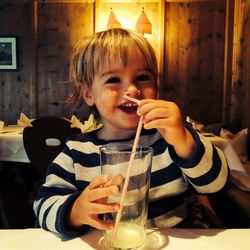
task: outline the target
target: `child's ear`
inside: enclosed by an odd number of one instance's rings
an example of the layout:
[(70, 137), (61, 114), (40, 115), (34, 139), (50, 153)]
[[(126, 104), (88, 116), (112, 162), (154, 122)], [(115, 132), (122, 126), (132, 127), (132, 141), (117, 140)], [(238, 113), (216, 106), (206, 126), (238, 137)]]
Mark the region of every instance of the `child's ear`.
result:
[(94, 100), (92, 92), (87, 86), (83, 86), (85, 87), (82, 87), (81, 92), (81, 94), (83, 98), (88, 106), (93, 106), (94, 104)]

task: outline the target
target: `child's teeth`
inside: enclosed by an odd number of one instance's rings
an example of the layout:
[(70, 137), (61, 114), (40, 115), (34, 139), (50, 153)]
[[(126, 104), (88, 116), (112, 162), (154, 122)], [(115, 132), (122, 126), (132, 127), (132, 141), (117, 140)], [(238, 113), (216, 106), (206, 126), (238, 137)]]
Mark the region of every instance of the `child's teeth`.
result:
[(123, 104), (123, 106), (130, 107), (134, 107), (132, 106), (136, 107), (137, 105), (133, 103), (126, 103), (128, 104)]

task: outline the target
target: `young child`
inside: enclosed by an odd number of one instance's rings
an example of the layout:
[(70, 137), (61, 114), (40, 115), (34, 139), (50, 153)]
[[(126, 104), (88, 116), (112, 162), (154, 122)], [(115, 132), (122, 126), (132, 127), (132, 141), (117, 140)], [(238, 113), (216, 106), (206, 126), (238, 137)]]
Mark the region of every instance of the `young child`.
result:
[[(177, 226), (186, 218), (186, 207), (190, 194), (188, 186), (192, 186), (198, 193), (212, 193), (221, 190), (227, 182), (228, 172), (226, 160), (221, 151), (213, 146), (207, 139), (183, 123), (181, 112), (175, 103), (163, 100), (157, 100), (157, 63), (153, 49), (147, 40), (140, 34), (134, 31), (121, 29), (112, 29), (96, 33), (80, 43), (73, 56), (71, 68), (75, 89), (72, 98), (77, 101), (83, 98), (86, 103), (97, 110), (103, 126), (97, 130), (68, 138), (66, 147), (49, 167), (46, 182), (41, 188), (34, 204), (34, 210), (41, 226), (45, 229), (64, 235), (79, 235), (87, 231), (91, 227), (103, 230), (114, 229), (114, 224), (102, 221), (100, 214), (119, 211), (119, 204), (108, 204), (104, 202), (107, 196), (120, 192), (115, 181), (109, 185), (104, 185), (109, 181), (109, 177), (100, 173), (99, 146), (121, 143), (133, 143), (140, 115), (144, 116), (144, 123), (139, 144), (152, 147), (154, 151), (148, 209), (148, 225), (160, 227), (172, 227)], [(141, 100), (138, 106), (124, 98), (124, 94), (132, 97)]]

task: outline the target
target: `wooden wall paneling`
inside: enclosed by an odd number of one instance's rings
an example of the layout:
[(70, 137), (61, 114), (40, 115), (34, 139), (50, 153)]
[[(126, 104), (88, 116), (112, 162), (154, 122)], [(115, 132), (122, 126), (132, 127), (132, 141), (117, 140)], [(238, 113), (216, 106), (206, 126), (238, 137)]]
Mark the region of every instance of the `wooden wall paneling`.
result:
[(93, 3), (88, 3), (76, 1), (77, 2), (38, 2), (38, 84), (38, 94), (39, 116), (43, 116), (48, 114), (69, 117), (72, 112), (64, 102), (67, 97), (69, 89), (67, 83), (69, 79), (69, 65), (72, 49), (75, 45), (82, 37), (91, 35), (94, 31), (94, 16)]
[(249, 137), (250, 135), (250, 120), (249, 111), (248, 111), (250, 107), (250, 1), (248, 1), (244, 3), (243, 8), (243, 26), (241, 38), (241, 61), (240, 65), (242, 70), (241, 71), (241, 79), (240, 83), (241, 89), (241, 94), (239, 99), (241, 102), (240, 104), (242, 127), (243, 128), (247, 127), (248, 129)]
[[(223, 112), (224, 104), (223, 100), (224, 82), (224, 70), (225, 48), (225, 40), (226, 18), (226, 1), (219, 1), (213, 3), (209, 1), (209, 10), (207, 18), (207, 26), (203, 27), (209, 27), (209, 33), (206, 33), (204, 28), (204, 36), (208, 36), (209, 43), (205, 44), (202, 50), (206, 55), (210, 54), (208, 64), (204, 66), (203, 72), (206, 72), (206, 68), (208, 67), (209, 71), (204, 79), (204, 86), (206, 86), (206, 90), (204, 87), (203, 97), (208, 97), (205, 100), (204, 106), (202, 107), (206, 114), (210, 114), (209, 120), (206, 122), (218, 122), (223, 121)], [(211, 13), (212, 19), (212, 23), (208, 21), (209, 17), (209, 11)], [(202, 11), (201, 14), (202, 17)]]
[(234, 23), (235, 14), (234, 10), (235, 0), (226, 0), (226, 13), (225, 38), (224, 59), (224, 77), (223, 82), (224, 80), (223, 89), (223, 120), (226, 124), (227, 123), (231, 121), (231, 103), (232, 83), (233, 61), (233, 57), (234, 35), (234, 31), (235, 21)]
[(30, 91), (30, 101), (31, 105), (30, 110), (29, 117), (33, 118), (37, 117), (37, 107), (38, 109), (37, 100), (37, 49), (37, 5), (36, 1), (31, 0), (30, 3), (32, 7), (32, 10), (30, 16), (30, 24), (31, 22), (30, 29), (30, 36), (28, 41), (29, 41), (26, 45), (24, 49), (25, 53), (29, 51), (31, 53), (27, 53), (32, 63), (33, 64), (29, 67), (30, 83), (29, 87)]
[(171, 4), (167, 4), (166, 9), (165, 40), (164, 44), (165, 49), (164, 50), (165, 54), (163, 55), (164, 59), (164, 70), (163, 93), (163, 97), (173, 101), (175, 97), (174, 95), (175, 91), (179, 86), (178, 71), (179, 71), (178, 54), (179, 42), (178, 44), (179, 36), (179, 24), (178, 17), (179, 15), (178, 6)]
[(243, 63), (244, 67), (244, 84), (246, 88), (246, 95), (244, 107), (242, 107), (243, 113), (245, 118), (245, 122), (243, 123), (244, 127), (248, 128), (248, 141), (247, 139), (248, 147), (248, 161), (250, 161), (250, 117), (249, 113), (250, 101), (250, 31), (250, 2), (248, 1), (247, 3), (245, 15), (245, 36), (244, 36), (246, 40), (246, 50), (248, 50), (244, 53), (246, 62), (245, 60)]
[(231, 112), (232, 119), (235, 118), (240, 120), (241, 124), (241, 128), (248, 128), (248, 160), (250, 160), (250, 118), (249, 114), (250, 100), (250, 0), (235, 0), (234, 9), (235, 18), (234, 19), (234, 34), (233, 59), (232, 82), (232, 92), (231, 99), (232, 103)]
[(164, 97), (163, 90), (164, 90), (163, 86), (164, 82), (164, 62), (165, 48), (164, 44), (165, 38), (165, 27), (166, 11), (166, 7), (165, 0), (160, 0), (159, 5), (159, 33), (158, 37), (159, 41), (158, 52), (158, 69), (159, 73), (158, 86), (158, 97), (159, 99), (163, 99)]
[(249, 114), (250, 100), (250, 31), (250, 0), (237, 0), (235, 4), (235, 28), (234, 49), (234, 56), (233, 81), (233, 85), (232, 100), (233, 104), (232, 109), (232, 116), (239, 119), (241, 122), (241, 128), (248, 128), (248, 149), (249, 161), (250, 159), (250, 118)]
[[(224, 104), (223, 116), (225, 121), (239, 114), (243, 124), (249, 124), (248, 117), (243, 108), (249, 106), (248, 81), (248, 59), (248, 42), (246, 33), (248, 29), (248, 14), (244, 13), (244, 18), (242, 30), (244, 37), (244, 45), (239, 45), (241, 40), (237, 43), (233, 42), (232, 34), (238, 34), (236, 39), (240, 38), (238, 28), (233, 26), (241, 22), (232, 21), (232, 12), (238, 16), (237, 7), (233, 4), (249, 5), (249, 0), (170, 0), (120, 1), (120, 3), (114, 3), (110, 0), (98, 0), (102, 2), (101, 11), (108, 13), (101, 21), (105, 26), (111, 5), (120, 17), (119, 9), (126, 10), (133, 9), (133, 19), (129, 17), (134, 25), (140, 14), (141, 7), (145, 7), (145, 11), (153, 24), (153, 34), (149, 39), (156, 51), (159, 63), (159, 73), (162, 84), (160, 88), (163, 98), (176, 101), (182, 108), (184, 115), (188, 114), (205, 123), (215, 122), (221, 120), (221, 108)], [(0, 35), (15, 35), (19, 37), (19, 71), (0, 71), (0, 119), (5, 120), (7, 124), (16, 123), (21, 111), (30, 117), (50, 114), (67, 116), (72, 111), (62, 104), (68, 90), (64, 82), (68, 80), (68, 71), (69, 55), (74, 43), (83, 35), (89, 35), (93, 33), (95, 24), (99, 19), (94, 20), (94, 1), (66, 0), (2, 0), (0, 4)], [(224, 59), (224, 93), (222, 83), (222, 67), (223, 41), (226, 45)], [(237, 99), (238, 104), (237, 109), (231, 108), (231, 91)], [(232, 67), (232, 46), (234, 50), (234, 63)], [(231, 86), (232, 71), (234, 75), (233, 82), (239, 82)], [(228, 13), (226, 3), (230, 3)], [(235, 57), (236, 51), (241, 58)], [(84, 113), (87, 107), (82, 107)], [(225, 19), (232, 23), (225, 23)], [(36, 48), (36, 36), (38, 46)], [(224, 100), (220, 100), (224, 94)], [(161, 38), (164, 42), (162, 47)]]
[(198, 120), (206, 124), (222, 121), (223, 97), (223, 81), (224, 47), (225, 17), (225, 1), (197, 1), (173, 2), (168, 0), (166, 10), (165, 66), (164, 69), (164, 95), (166, 99), (176, 102), (183, 111), (184, 119), (188, 114), (194, 119)]
[[(189, 14), (192, 10), (185, 4), (171, 4), (171, 7), (169, 7), (169, 11), (166, 15), (170, 18), (174, 18), (174, 22), (172, 22), (173, 28), (173, 32), (176, 32), (176, 40), (172, 44), (174, 47), (174, 54), (172, 54), (172, 50), (169, 50), (168, 56), (175, 66), (175, 70), (169, 70), (168, 72), (169, 76), (173, 75), (174, 78), (173, 81), (166, 81), (167, 86), (170, 82), (172, 85), (172, 90), (174, 90), (171, 100), (177, 102), (181, 109), (187, 110), (186, 104), (189, 102), (187, 101), (188, 95), (189, 87), (187, 83), (187, 74), (184, 73), (188, 71), (188, 63), (191, 63), (192, 60), (188, 61), (190, 50), (189, 46), (190, 36), (191, 28), (190, 30), (188, 21), (189, 17)], [(168, 41), (165, 43), (168, 44)], [(165, 94), (168, 96), (168, 93)], [(168, 89), (165, 90), (168, 91)]]
[(233, 45), (233, 49), (232, 70), (232, 83), (231, 81), (232, 86), (231, 97), (231, 119), (237, 119), (241, 120), (241, 109), (240, 105), (242, 96), (241, 97), (242, 69), (242, 52), (243, 46), (242, 48), (243, 30), (243, 19), (244, 5), (242, 1), (240, 0), (235, 0), (234, 3), (234, 24)]
[(34, 53), (32, 44), (33, 42), (33, 34), (34, 30), (32, 17), (33, 13), (33, 1), (26, 0), (22, 1), (8, 1), (2, 0), (0, 4), (0, 35), (11, 36), (18, 36), (18, 50), (17, 54), (19, 62), (19, 69), (16, 71), (0, 71), (0, 119), (4, 120), (8, 124), (16, 124), (21, 112), (25, 113), (28, 117), (34, 115), (34, 99), (32, 98), (34, 94), (31, 85), (34, 84), (32, 73), (34, 62), (33, 53)]

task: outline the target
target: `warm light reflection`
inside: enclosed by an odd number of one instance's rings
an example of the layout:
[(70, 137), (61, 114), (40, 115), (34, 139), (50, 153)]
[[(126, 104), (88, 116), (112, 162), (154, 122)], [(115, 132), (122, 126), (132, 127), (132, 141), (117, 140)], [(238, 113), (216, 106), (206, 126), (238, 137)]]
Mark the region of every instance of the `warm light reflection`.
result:
[(119, 22), (112, 9), (111, 7), (111, 9), (109, 19), (107, 25), (107, 29), (118, 28), (122, 28), (122, 26), (120, 22)]
[(136, 31), (137, 31), (143, 34), (152, 34), (152, 25), (145, 13), (144, 8), (142, 8), (142, 12), (139, 18), (136, 23)]
[[(114, 13), (115, 15), (116, 21), (119, 22), (123, 28), (135, 30), (135, 25), (139, 15), (140, 15), (140, 10), (137, 11), (137, 12), (120, 9), (112, 8), (113, 15)], [(96, 31), (106, 30), (109, 22), (111, 14), (110, 11), (110, 7), (107, 11), (107, 9), (103, 9), (98, 11), (98, 19), (96, 25)], [(114, 18), (111, 18), (112, 19), (114, 20)], [(112, 20), (111, 23), (113, 22)]]

